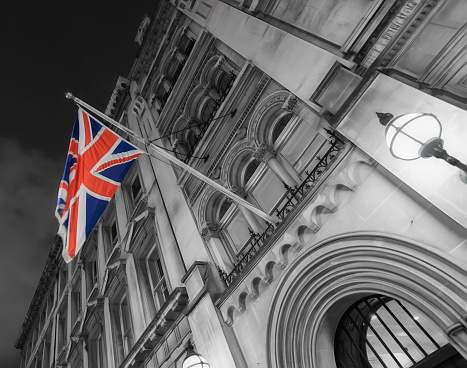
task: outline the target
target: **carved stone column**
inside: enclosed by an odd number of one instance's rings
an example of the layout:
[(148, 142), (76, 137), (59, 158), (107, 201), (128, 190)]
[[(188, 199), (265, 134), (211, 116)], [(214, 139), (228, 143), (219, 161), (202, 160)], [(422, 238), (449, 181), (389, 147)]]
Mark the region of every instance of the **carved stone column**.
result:
[(217, 265), (223, 269), (227, 274), (233, 267), (230, 258), (221, 240), (220, 235), (221, 231), (218, 224), (210, 223), (205, 223), (201, 230), (201, 236), (204, 240), (204, 241), (210, 245), (211, 251), (214, 256), (216, 260)]
[(256, 160), (264, 162), (276, 175), (282, 182), (291, 187), (299, 184), (279, 162), (276, 157), (277, 155), (272, 146), (262, 143), (255, 152), (253, 156)]
[[(237, 205), (239, 209), (246, 221), (249, 227), (253, 232), (258, 233), (262, 233), (264, 230), (260, 223), (253, 213), (248, 209), (240, 204), (237, 204)], [(244, 189), (240, 187), (236, 186), (232, 186), (231, 191), (235, 194), (242, 198), (246, 199), (247, 195)]]
[(221, 93), (219, 89), (213, 83), (209, 83), (205, 86), (204, 95), (209, 97), (215, 100), (219, 100), (221, 97)]

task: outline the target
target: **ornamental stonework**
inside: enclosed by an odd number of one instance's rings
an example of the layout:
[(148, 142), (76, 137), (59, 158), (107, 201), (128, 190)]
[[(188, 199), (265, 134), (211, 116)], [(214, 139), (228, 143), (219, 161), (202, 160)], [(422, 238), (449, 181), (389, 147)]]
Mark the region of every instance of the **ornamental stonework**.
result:
[(273, 147), (264, 143), (261, 143), (261, 144), (257, 149), (253, 156), (256, 160), (266, 163), (271, 159), (276, 157), (277, 153), (278, 152), (274, 151)]
[(219, 225), (214, 223), (206, 223), (204, 227), (202, 229), (200, 234), (203, 239), (207, 242), (208, 242), (213, 238), (219, 238), (219, 231), (220, 233)]
[(290, 93), (286, 99), (281, 107), (283, 109), (287, 111), (289, 111), (295, 114), (297, 114), (299, 110), (303, 107), (303, 103), (298, 97), (291, 93)]

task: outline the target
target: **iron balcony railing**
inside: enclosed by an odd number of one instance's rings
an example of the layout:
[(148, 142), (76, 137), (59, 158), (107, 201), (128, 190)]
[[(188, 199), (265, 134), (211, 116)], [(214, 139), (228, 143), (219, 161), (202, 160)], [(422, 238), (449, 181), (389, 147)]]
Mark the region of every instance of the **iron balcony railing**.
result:
[[(305, 171), (306, 177), (299, 186), (291, 187), (286, 186), (287, 192), (275, 210), (281, 222), (297, 208), (298, 204), (307, 196), (326, 170), (330, 167), (344, 146), (344, 142), (332, 131), (326, 130), (330, 136), (329, 144), (330, 148), (326, 151), (322, 157), (317, 157), (318, 163), (310, 172)], [(245, 268), (262, 248), (267, 244), (268, 240), (276, 230), (272, 224), (268, 223), (266, 230), (261, 234), (254, 233), (249, 228), (250, 237), (243, 249), (244, 249), (237, 257), (237, 261), (232, 271), (228, 274), (218, 266), (218, 271), (221, 278), (228, 287), (240, 276)]]

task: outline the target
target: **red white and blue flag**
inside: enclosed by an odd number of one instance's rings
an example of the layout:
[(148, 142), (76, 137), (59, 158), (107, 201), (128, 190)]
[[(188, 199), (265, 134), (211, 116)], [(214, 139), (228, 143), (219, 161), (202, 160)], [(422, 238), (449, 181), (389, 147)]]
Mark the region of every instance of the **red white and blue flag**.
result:
[(132, 145), (97, 121), (86, 112), (80, 108), (74, 126), (63, 176), (59, 189), (56, 213), (59, 223), (58, 233), (63, 239), (63, 256), (66, 262), (70, 262), (79, 251), (100, 217), (136, 158), (141, 155), (142, 151)]

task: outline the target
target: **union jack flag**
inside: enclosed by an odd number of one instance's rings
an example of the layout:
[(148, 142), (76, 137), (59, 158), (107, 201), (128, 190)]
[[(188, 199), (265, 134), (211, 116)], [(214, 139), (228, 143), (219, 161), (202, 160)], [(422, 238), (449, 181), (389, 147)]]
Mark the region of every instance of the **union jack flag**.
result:
[(143, 152), (101, 124), (80, 108), (74, 125), (63, 176), (59, 188), (56, 215), (59, 222), (58, 234), (63, 238), (63, 256), (66, 262), (70, 262), (79, 251), (100, 217), (136, 158)]

